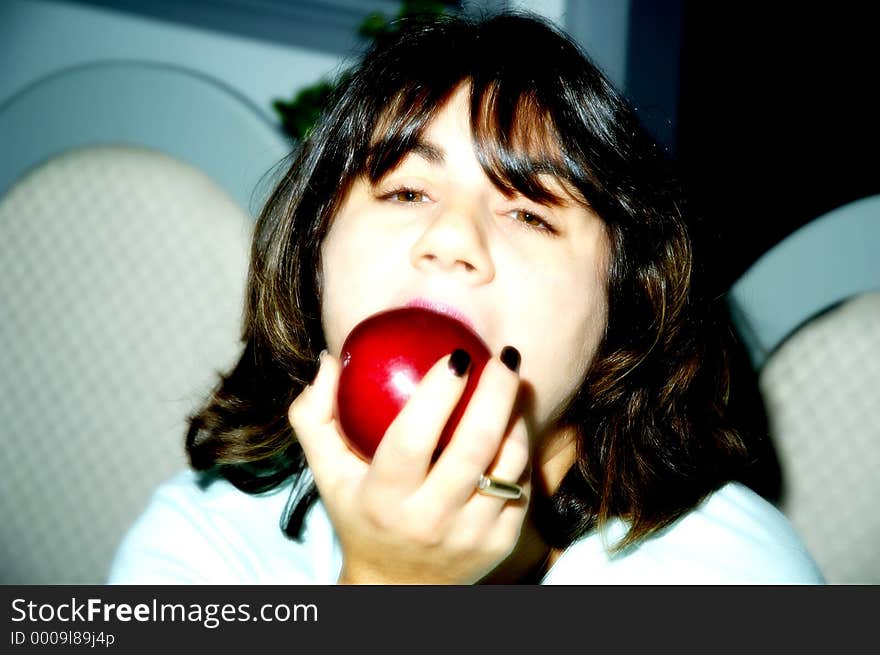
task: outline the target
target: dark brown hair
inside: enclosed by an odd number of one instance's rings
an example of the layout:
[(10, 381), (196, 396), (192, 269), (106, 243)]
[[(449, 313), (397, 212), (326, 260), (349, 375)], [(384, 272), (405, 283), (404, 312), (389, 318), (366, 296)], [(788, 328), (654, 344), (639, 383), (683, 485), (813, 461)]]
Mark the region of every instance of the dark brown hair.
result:
[[(630, 545), (671, 523), (735, 474), (745, 453), (741, 439), (724, 419), (729, 385), (724, 348), (709, 306), (695, 289), (694, 258), (680, 194), (663, 153), (644, 132), (633, 111), (571, 40), (538, 19), (510, 14), (479, 21), (451, 18), (406, 21), (382, 38), (345, 80), (326, 115), (298, 150), (257, 221), (249, 277), (242, 357), (191, 423), (186, 442), (192, 466), (255, 494), (304, 472), (307, 463), (285, 417), (289, 405), (314, 375), (317, 355), (324, 346), (320, 320), (319, 246), (349, 186), (360, 175), (377, 181), (417, 143), (421, 133), (449, 96), (464, 83), (470, 86), (475, 153), (488, 176), (502, 191), (518, 191), (537, 201), (553, 199), (538, 175), (550, 171), (604, 220), (613, 252), (608, 276), (609, 318), (607, 332), (584, 383), (561, 419), (578, 433), (578, 459), (552, 497), (534, 499), (537, 522), (549, 544), (562, 547), (615, 516), (627, 520), (630, 529), (618, 547)], [(316, 492), (313, 486), (283, 521), (288, 535), (296, 536)]]

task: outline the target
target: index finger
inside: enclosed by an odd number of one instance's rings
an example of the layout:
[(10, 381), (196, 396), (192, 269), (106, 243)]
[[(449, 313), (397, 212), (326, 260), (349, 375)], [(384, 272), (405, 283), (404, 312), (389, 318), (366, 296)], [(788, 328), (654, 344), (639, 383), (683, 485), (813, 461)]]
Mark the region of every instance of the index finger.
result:
[[(493, 462), (498, 458), (503, 441), (508, 438), (517, 422), (517, 415), (514, 408), (520, 383), (519, 376), (496, 358), (492, 358), (485, 366), (476, 389), (460, 422), (448, 446), (437, 461), (429, 476), (425, 489), (443, 490), (450, 497), (461, 503), (465, 502), (473, 493), (475, 485), (481, 474), (486, 473)], [(522, 468), (518, 469), (512, 480), (519, 478)], [(521, 450), (527, 452), (527, 447)]]
[(437, 444), (446, 424), (465, 388), (470, 358), (462, 349), (438, 360), (419, 383), (412, 395), (387, 430), (375, 453), (369, 474), (370, 478), (402, 494), (410, 493), (422, 484), (430, 467)]
[(340, 368), (337, 360), (325, 352), (321, 357), (321, 364), (316, 378), (292, 403), (288, 412), (288, 418), (297, 440), (301, 446), (317, 483), (320, 488), (323, 482), (353, 474), (366, 466), (348, 447), (338, 431), (333, 408)]

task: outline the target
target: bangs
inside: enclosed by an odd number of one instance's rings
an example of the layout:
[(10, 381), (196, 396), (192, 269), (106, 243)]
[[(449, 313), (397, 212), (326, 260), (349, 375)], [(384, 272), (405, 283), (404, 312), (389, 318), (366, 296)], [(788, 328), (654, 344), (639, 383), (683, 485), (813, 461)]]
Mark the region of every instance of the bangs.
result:
[(377, 182), (400, 163), (406, 155), (416, 149), (422, 142), (424, 130), (446, 103), (457, 85), (451, 84), (442, 88), (435, 87), (429, 90), (420, 85), (414, 83), (398, 91), (379, 114), (375, 121), (365, 159), (361, 172), (373, 183)]
[(541, 105), (534, 90), (521, 88), (504, 89), (504, 80), (472, 85), (471, 104), (471, 123), (476, 155), (484, 171), (496, 187), (509, 196), (519, 193), (533, 201), (543, 204), (562, 204), (571, 199), (583, 205), (589, 204), (579, 189), (581, 180), (578, 175), (578, 167), (571, 165), (573, 159), (566, 153), (551, 110)]
[(572, 201), (587, 206), (588, 202), (580, 187), (584, 181), (579, 174), (581, 169), (565, 151), (550, 109), (541, 106), (533, 90), (522, 88), (505, 89), (503, 82), (495, 80), (481, 84), (469, 78), (462, 78), (441, 86), (434, 84), (429, 91), (419, 83), (400, 90), (390, 101), (377, 119), (361, 172), (374, 184), (396, 167), (406, 155), (421, 146), (425, 129), (443, 108), (456, 89), (465, 84), (471, 87), (470, 120), (475, 155), (482, 168), (495, 187), (509, 197), (520, 194), (538, 203), (560, 205)]

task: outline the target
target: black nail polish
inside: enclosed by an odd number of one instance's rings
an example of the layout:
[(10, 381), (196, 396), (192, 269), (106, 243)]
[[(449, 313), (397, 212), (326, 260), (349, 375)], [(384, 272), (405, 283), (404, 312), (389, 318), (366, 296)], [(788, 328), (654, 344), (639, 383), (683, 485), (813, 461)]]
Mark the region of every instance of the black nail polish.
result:
[(521, 360), (521, 356), (518, 350), (514, 347), (510, 346), (505, 346), (501, 352), (500, 357), (501, 361), (513, 372), (518, 372)]
[(464, 349), (456, 349), (451, 355), (448, 364), (450, 369), (456, 376), (461, 377), (467, 372), (471, 362), (471, 357)]

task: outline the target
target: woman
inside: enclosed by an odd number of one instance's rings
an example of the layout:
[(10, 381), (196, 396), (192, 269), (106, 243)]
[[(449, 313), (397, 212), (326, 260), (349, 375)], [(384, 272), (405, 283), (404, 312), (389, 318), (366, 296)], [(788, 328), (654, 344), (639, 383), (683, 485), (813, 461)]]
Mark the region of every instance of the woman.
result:
[[(186, 445), (194, 470), (164, 485), (119, 550), (111, 582), (442, 583), (511, 582), (820, 582), (822, 578), (782, 514), (735, 480), (750, 455), (726, 416), (729, 381), (722, 342), (696, 287), (691, 242), (676, 186), (658, 149), (611, 86), (567, 38), (534, 18), (506, 15), (478, 22), (447, 18), (405, 23), (378, 43), (342, 86), (332, 107), (302, 146), (258, 220), (253, 246), (242, 358), (191, 423)], [(342, 342), (356, 323), (381, 310), (415, 304), (464, 318), (494, 352), (449, 446), (433, 464), (433, 449), (468, 376), (469, 354), (457, 350), (436, 363), (390, 427), (370, 464), (348, 449), (332, 413)], [(479, 488), (485, 479), (524, 492), (517, 500)]]

